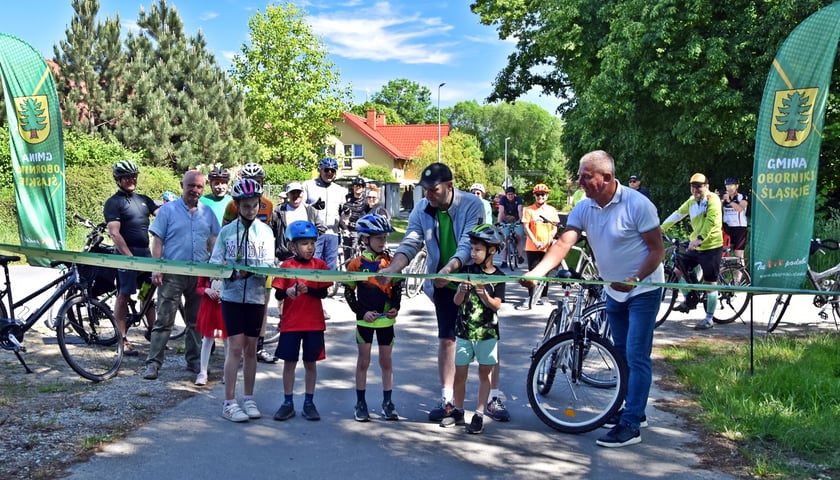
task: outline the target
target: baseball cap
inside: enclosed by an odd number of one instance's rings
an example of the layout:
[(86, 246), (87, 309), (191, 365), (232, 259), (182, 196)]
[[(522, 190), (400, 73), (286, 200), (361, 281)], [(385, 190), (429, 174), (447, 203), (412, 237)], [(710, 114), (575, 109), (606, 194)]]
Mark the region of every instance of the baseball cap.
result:
[(708, 184), (708, 182), (707, 178), (704, 174), (700, 173), (694, 173), (690, 179), (690, 183), (695, 183)]
[(640, 180), (640, 177), (636, 175), (632, 175), (629, 177), (629, 181), (635, 181)]
[(510, 186), (505, 189), (505, 193), (516, 193), (516, 189), (512, 186)]
[(450, 168), (446, 165), (442, 163), (433, 163), (425, 168), (422, 172), (419, 184), (424, 188), (432, 188), (443, 182), (452, 181), (453, 177)]
[(298, 182), (290, 182), (287, 186), (285, 192), (288, 193), (295, 190), (299, 191), (303, 191), (303, 187), (302, 183)]
[(724, 183), (726, 184), (724, 185), (732, 185), (739, 184), (739, 182), (738, 178), (734, 177), (727, 177)]

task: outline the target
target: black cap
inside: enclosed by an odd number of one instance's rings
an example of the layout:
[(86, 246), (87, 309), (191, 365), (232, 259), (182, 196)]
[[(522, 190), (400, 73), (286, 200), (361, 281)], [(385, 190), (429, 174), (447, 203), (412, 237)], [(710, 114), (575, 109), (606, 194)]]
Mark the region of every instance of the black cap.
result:
[(506, 193), (516, 193), (516, 189), (512, 186), (508, 186), (505, 190)]
[(448, 166), (442, 163), (433, 163), (425, 168), (422, 172), (419, 184), (424, 188), (433, 188), (440, 183), (454, 180), (453, 179), (452, 172)]
[(636, 175), (632, 175), (629, 177), (629, 181), (635, 181), (640, 180), (640, 177)]
[(365, 184), (365, 182), (363, 178), (361, 177), (355, 177), (352, 181), (352, 186), (364, 186)]
[(730, 185), (739, 184), (739, 182), (738, 178), (734, 177), (729, 177), (725, 179), (725, 185)]

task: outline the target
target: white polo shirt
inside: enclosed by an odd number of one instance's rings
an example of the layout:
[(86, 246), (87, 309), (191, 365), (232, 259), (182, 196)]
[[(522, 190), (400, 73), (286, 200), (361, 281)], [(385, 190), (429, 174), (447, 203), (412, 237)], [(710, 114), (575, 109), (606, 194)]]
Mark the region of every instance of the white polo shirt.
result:
[[(587, 198), (579, 202), (569, 214), (567, 225), (585, 231), (595, 256), (599, 273), (604, 280), (614, 282), (622, 282), (625, 278), (635, 276), (649, 252), (648, 248), (641, 235), (659, 227), (659, 221), (656, 208), (647, 197), (632, 189), (622, 186), (617, 182), (617, 190), (610, 202), (603, 209), (594, 200)], [(608, 295), (615, 300), (622, 302), (633, 296), (656, 289), (654, 286), (639, 286), (628, 292), (619, 292), (607, 286), (606, 290)], [(641, 281), (663, 283), (665, 278), (661, 262), (656, 270)]]

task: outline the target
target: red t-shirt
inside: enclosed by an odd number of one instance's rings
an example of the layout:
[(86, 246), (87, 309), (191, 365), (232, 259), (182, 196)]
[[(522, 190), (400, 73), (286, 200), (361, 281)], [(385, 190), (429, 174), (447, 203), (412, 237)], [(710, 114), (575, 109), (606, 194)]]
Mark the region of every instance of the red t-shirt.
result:
[[(286, 297), (283, 303), (282, 313), (281, 332), (306, 331), (324, 331), (326, 327), (322, 303), (320, 299), (308, 294), (301, 294), (294, 298)], [(285, 278), (275, 277), (272, 282), (272, 288), (285, 290), (300, 282), (310, 288), (329, 288), (333, 283), (293, 278)], [(307, 264), (293, 257), (282, 262), (279, 268), (294, 269), (328, 270), (327, 264), (323, 260), (313, 257)]]

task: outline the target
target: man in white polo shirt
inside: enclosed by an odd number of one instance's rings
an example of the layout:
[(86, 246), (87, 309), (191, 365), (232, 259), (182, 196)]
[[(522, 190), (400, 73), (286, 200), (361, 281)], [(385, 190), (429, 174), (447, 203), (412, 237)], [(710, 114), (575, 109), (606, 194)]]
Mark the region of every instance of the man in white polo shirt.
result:
[[(606, 447), (621, 447), (641, 442), (639, 427), (647, 426), (645, 409), (652, 381), (652, 369), (651, 352), (654, 326), (660, 303), (661, 288), (643, 285), (647, 282), (664, 283), (662, 262), (664, 255), (662, 235), (655, 206), (643, 195), (628, 187), (623, 186), (616, 180), (614, 160), (606, 151), (594, 151), (583, 156), (580, 161), (578, 182), (587, 195), (570, 212), (566, 227), (559, 240), (547, 251), (543, 260), (527, 273), (526, 277), (543, 277), (563, 260), (572, 246), (578, 242), (582, 231), (586, 232), (603, 280), (614, 282), (606, 286), (607, 300), (607, 316), (612, 333), (614, 345), (627, 362), (629, 373), (625, 407), (607, 422), (611, 430), (596, 441), (598, 445)], [(533, 287), (534, 281), (522, 280), (523, 285)]]

